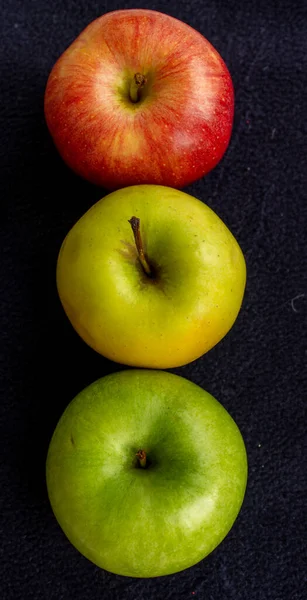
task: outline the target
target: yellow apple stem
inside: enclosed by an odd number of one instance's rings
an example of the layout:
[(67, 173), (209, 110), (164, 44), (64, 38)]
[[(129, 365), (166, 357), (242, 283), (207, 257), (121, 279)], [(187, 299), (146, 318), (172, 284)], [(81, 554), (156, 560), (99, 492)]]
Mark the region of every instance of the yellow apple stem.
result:
[(133, 78), (130, 85), (129, 92), (130, 100), (134, 103), (138, 102), (140, 98), (140, 91), (144, 86), (145, 85), (147, 80), (146, 80), (145, 76), (140, 73), (136, 73)]
[(142, 266), (145, 272), (149, 276), (153, 275), (151, 269), (144, 252), (143, 244), (140, 231), (140, 219), (134, 216), (128, 221), (131, 225), (133, 232), (139, 259)]
[(145, 450), (141, 449), (136, 453), (136, 455), (139, 461), (140, 466), (143, 468), (147, 467), (146, 466), (146, 454)]

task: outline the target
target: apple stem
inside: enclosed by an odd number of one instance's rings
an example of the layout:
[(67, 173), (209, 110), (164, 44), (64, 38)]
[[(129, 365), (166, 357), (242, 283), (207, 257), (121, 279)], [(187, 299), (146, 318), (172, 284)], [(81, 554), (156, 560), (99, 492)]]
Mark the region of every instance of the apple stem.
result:
[(152, 275), (151, 269), (145, 255), (140, 230), (140, 219), (133, 216), (129, 221), (133, 231), (136, 246), (140, 262), (145, 272), (148, 276)]
[(139, 461), (140, 466), (143, 468), (147, 467), (146, 466), (146, 454), (145, 450), (141, 449), (136, 453), (136, 455)]
[(129, 92), (130, 100), (134, 103), (138, 102), (140, 98), (140, 94), (139, 93), (142, 88), (143, 88), (147, 81), (147, 80), (144, 75), (140, 73), (136, 73), (133, 78), (130, 85)]

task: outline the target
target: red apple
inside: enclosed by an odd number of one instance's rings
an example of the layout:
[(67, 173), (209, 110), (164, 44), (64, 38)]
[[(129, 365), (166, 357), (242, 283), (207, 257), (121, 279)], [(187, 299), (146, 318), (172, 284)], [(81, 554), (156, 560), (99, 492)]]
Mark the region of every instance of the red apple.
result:
[(151, 183), (180, 188), (200, 178), (218, 164), (228, 145), (232, 128), (234, 105), (233, 85), (229, 72), (220, 55), (202, 35), (188, 25), (166, 14), (144, 9), (128, 9), (110, 12), (90, 23), (58, 60), (50, 73), (45, 92), (45, 114), (48, 127), (59, 152), (68, 165), (81, 176), (108, 189), (114, 189), (135, 184)]

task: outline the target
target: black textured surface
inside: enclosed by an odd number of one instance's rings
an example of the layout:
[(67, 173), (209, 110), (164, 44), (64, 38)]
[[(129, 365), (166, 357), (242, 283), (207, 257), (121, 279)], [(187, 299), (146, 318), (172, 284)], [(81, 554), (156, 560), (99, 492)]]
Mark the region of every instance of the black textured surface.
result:
[[(307, 268), (306, 169), (307, 15), (299, 1), (236, 2), (227, 0), (116, 3), (87, 0), (10, 0), (2, 2), (1, 47), (1, 155), (2, 175), (1, 210), (1, 439), (1, 557), (0, 586), (3, 600), (62, 600), (109, 599), (145, 600), (205, 598), (209, 600), (303, 600), (306, 562), (306, 469), (306, 346)], [(59, 159), (48, 134), (43, 117), (43, 96), (47, 77), (57, 57), (90, 21), (106, 11), (123, 7), (146, 7), (158, 9), (186, 21), (206, 36), (222, 54), (232, 74), (236, 95), (235, 120), (231, 144), (223, 160), (210, 175), (186, 189), (209, 204), (222, 217), (237, 238), (245, 254), (249, 274), (243, 307), (235, 325), (226, 338), (203, 358), (177, 371), (207, 389), (225, 405), (240, 426), (246, 443), (249, 460), (249, 481), (245, 501), (237, 522), (223, 543), (204, 561), (181, 574), (154, 580), (136, 580), (113, 576), (95, 567), (71, 546), (56, 523), (47, 500), (43, 467), (50, 436), (65, 406), (80, 389), (103, 374), (121, 368), (97, 355), (75, 335), (62, 311), (55, 288), (55, 264), (61, 240), (78, 217), (104, 193), (74, 176)]]

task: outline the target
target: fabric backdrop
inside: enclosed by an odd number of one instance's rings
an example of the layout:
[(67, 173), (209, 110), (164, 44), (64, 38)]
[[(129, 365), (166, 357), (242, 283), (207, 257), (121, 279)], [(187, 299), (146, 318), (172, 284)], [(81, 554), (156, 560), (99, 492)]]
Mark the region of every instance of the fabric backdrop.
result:
[[(118, 600), (185, 600), (196, 598), (211, 600), (303, 600), (304, 594), (306, 559), (306, 351), (307, 264), (306, 173), (307, 14), (303, 1), (173, 0), (160, 2), (84, 0), (2, 0), (1, 5), (1, 165), (2, 169), (1, 216), (1, 451), (1, 554), (0, 587), (3, 600)], [(105, 12), (122, 7), (145, 7), (160, 10), (187, 22), (206, 36), (222, 55), (233, 77), (236, 102), (233, 134), (227, 153), (212, 173), (185, 190), (209, 204), (226, 223), (240, 243), (247, 262), (247, 285), (242, 309), (232, 330), (213, 350), (192, 364), (173, 370), (210, 391), (227, 408), (240, 427), (246, 443), (249, 463), (249, 480), (243, 507), (233, 528), (221, 545), (204, 561), (174, 576), (148, 580), (117, 577), (94, 566), (67, 541), (52, 513), (45, 487), (45, 459), (50, 437), (63, 410), (78, 391), (97, 378), (121, 368), (97, 355), (75, 334), (60, 306), (55, 286), (55, 264), (61, 242), (73, 223), (106, 192), (82, 181), (67, 168), (55, 150), (44, 121), (43, 98), (47, 77), (56, 59), (90, 21)]]

